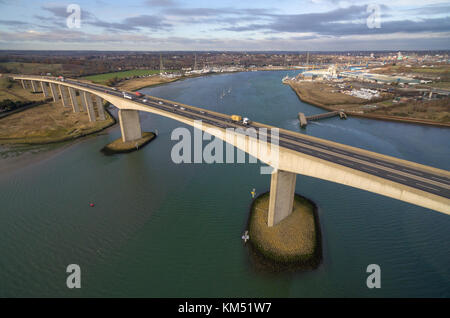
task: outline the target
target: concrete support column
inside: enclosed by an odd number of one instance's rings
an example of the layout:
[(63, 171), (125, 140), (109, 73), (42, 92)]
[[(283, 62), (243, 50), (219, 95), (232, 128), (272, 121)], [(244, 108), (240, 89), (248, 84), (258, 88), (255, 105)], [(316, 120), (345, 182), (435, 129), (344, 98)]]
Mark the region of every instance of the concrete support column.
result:
[(26, 85), (24, 80), (21, 80), (21, 82), (23, 89), (26, 89)]
[(91, 95), (91, 94), (87, 92), (83, 92), (85, 103), (86, 107), (87, 105), (87, 110), (90, 122), (95, 122), (96, 120), (96, 118), (92, 100)]
[(40, 82), (42, 91), (44, 96), (44, 97), (48, 97), (50, 96), (45, 82)]
[(271, 227), (277, 224), (292, 213), (293, 207), (294, 198), (296, 181), (296, 175), (297, 174), (281, 170), (277, 170), (272, 173), (271, 179), (270, 198), (269, 203), (268, 222), (268, 226)]
[(136, 140), (142, 138), (142, 133), (140, 124), (139, 115), (138, 111), (134, 110), (125, 110), (119, 109), (119, 119), (123, 142), (131, 141)]
[(69, 92), (69, 96), (71, 101), (73, 112), (77, 113), (78, 112), (80, 111), (78, 102), (76, 96), (76, 92), (74, 88), (70, 87), (68, 88)]
[(79, 91), (80, 100), (81, 100), (82, 107), (81, 111), (87, 111), (87, 107), (86, 102), (84, 97), (84, 93), (83, 91)]
[(63, 107), (70, 107), (67, 96), (67, 93), (64, 85), (57, 85), (59, 86), (59, 90), (62, 101)]
[(37, 88), (36, 83), (35, 81), (30, 81), (31, 83), (31, 87), (33, 92), (37, 92)]
[(54, 83), (50, 83), (50, 89), (53, 99), (54, 102), (57, 102), (59, 100), (59, 96), (57, 91), (56, 89), (56, 85)]
[(96, 97), (96, 102), (98, 113), (98, 115), (100, 120), (104, 120), (106, 119), (105, 115), (105, 111), (103, 105), (103, 99), (101, 97), (97, 96)]

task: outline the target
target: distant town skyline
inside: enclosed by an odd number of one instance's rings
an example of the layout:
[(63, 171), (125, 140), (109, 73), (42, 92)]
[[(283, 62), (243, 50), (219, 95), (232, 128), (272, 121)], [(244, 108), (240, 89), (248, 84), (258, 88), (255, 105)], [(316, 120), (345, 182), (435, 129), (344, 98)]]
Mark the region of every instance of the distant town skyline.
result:
[[(189, 1), (175, 0), (83, 1), (48, 1), (0, 0), (2, 15), (0, 19), (0, 49), (23, 50), (129, 50), (162, 51), (179, 50), (280, 51), (331, 51), (364, 50), (450, 50), (450, 1), (434, 0), (423, 1), (413, 0), (367, 1), (312, 0), (298, 1), (287, 0), (271, 1), (267, 0), (249, 1), (222, 0), (218, 1), (193, 0)], [(80, 20), (77, 15), (77, 8), (81, 9)]]

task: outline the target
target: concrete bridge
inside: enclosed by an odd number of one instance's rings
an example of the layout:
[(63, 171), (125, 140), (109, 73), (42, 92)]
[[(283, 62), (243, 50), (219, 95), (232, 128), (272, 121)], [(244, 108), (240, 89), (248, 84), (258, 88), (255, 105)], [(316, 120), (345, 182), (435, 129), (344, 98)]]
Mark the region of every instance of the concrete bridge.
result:
[[(279, 129), (278, 144), (278, 156), (274, 160), (272, 145), (261, 142), (261, 133), (250, 135), (238, 132), (230, 135), (225, 128), (268, 128), (267, 136), (276, 127), (254, 122), (248, 126), (232, 121), (228, 115), (149, 96), (145, 97), (147, 101), (137, 98), (130, 99), (124, 98), (123, 93), (108, 87), (67, 79), (63, 81), (49, 77), (14, 75), (13, 79), (21, 81), (24, 88), (28, 86), (35, 91), (40, 87), (44, 96), (52, 95), (54, 102), (61, 98), (64, 107), (72, 107), (73, 112), (86, 111), (91, 122), (104, 117), (102, 100), (106, 100), (119, 109), (119, 118), (123, 141), (132, 141), (142, 137), (138, 111), (148, 112), (167, 117), (201, 129), (252, 155), (275, 169), (271, 176), (271, 183), (268, 222), (268, 226), (274, 226), (289, 215), (292, 211), (293, 201), (297, 174), (305, 175), (361, 189), (413, 204), (450, 215), (450, 171), (443, 170), (396, 158), (282, 129)], [(82, 107), (77, 104), (76, 91), (81, 95)], [(198, 120), (202, 120), (202, 127), (197, 127)]]

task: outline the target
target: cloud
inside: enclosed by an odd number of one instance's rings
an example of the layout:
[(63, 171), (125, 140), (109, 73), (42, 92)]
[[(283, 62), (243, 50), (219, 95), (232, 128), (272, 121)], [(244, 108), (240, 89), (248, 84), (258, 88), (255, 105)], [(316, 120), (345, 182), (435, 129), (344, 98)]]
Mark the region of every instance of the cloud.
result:
[(172, 25), (164, 22), (164, 19), (159, 16), (151, 15), (140, 15), (138, 16), (130, 17), (125, 19), (123, 23), (125, 25), (135, 28), (139, 27), (153, 29), (163, 29), (168, 28)]
[(18, 26), (27, 25), (28, 23), (26, 22), (14, 20), (0, 20), (0, 24), (10, 26), (15, 26), (13, 27)]
[(223, 30), (236, 32), (253, 31), (268, 31), (276, 33), (288, 33), (311, 32), (322, 35), (337, 36), (367, 34), (384, 34), (400, 32), (410, 33), (431, 32), (442, 32), (450, 30), (450, 18), (429, 18), (415, 21), (411, 20), (383, 20), (383, 16), (381, 16), (381, 28), (368, 28), (366, 22), (368, 15), (365, 6), (351, 6), (346, 8), (340, 8), (327, 12), (290, 15), (278, 15), (272, 22), (249, 24), (241, 26), (235, 26), (223, 28)]
[[(144, 28), (154, 30), (168, 29), (171, 25), (164, 22), (164, 20), (161, 16), (151, 15), (140, 15), (126, 18), (120, 22), (111, 22), (102, 20), (98, 18), (93, 14), (86, 10), (81, 10), (81, 14), (82, 24), (94, 26), (110, 31), (139, 31), (140, 28)], [(51, 22), (55, 26), (61, 27), (65, 26), (65, 21), (69, 14), (64, 6), (45, 6), (41, 8), (53, 15), (57, 20)], [(49, 20), (47, 17), (39, 16), (34, 16), (41, 20)], [(64, 22), (61, 22), (63, 18)]]
[(421, 15), (435, 15), (444, 14), (449, 15), (450, 10), (450, 6), (447, 2), (446, 4), (441, 4), (427, 5), (422, 7), (409, 9), (408, 11), (412, 13), (415, 13)]
[[(421, 6), (412, 7), (406, 4), (402, 7), (397, 7), (407, 0), (382, 0), (376, 2), (381, 4), (381, 28), (368, 29), (366, 22), (368, 15), (367, 6), (356, 0), (321, 0), (320, 6), (327, 5), (328, 11), (314, 12), (314, 7), (305, 7), (304, 13), (285, 13), (280, 9), (265, 7), (261, 8), (209, 7), (190, 7), (174, 0), (146, 0), (144, 9), (140, 5), (138, 11), (126, 10), (121, 15), (115, 11), (115, 19), (107, 20), (97, 17), (93, 8), (86, 6), (90, 11), (82, 9), (82, 29), (69, 30), (66, 25), (66, 19), (69, 14), (63, 5), (47, 5), (30, 20), (8, 19), (0, 20), (0, 43), (9, 47), (6, 42), (15, 43), (64, 43), (66, 48), (77, 43), (86, 48), (97, 45), (102, 48), (115, 45), (119, 50), (125, 46), (121, 43), (142, 43), (139, 47), (152, 49), (250, 50), (276, 50), (321, 49), (346, 48), (368, 49), (378, 45), (386, 47), (390, 41), (391, 48), (403, 49), (410, 46), (426, 48), (437, 47), (441, 49), (449, 46), (448, 35), (450, 31), (449, 3), (432, 0), (433, 5), (422, 2)], [(390, 4), (389, 8), (382, 3)]]
[(176, 1), (172, 0), (147, 0), (146, 3), (148, 6), (153, 7), (167, 7), (176, 6), (178, 5)]

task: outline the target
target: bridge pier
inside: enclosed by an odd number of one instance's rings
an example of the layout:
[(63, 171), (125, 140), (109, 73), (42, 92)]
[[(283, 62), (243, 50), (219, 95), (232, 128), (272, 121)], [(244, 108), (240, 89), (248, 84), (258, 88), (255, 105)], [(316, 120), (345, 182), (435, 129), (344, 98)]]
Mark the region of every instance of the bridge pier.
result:
[(87, 112), (85, 111), (87, 111), (87, 107), (86, 102), (84, 96), (84, 92), (79, 90), (79, 94), (81, 102), (81, 107), (82, 105), (81, 111)]
[(300, 125), (302, 128), (307, 126), (307, 120), (304, 114), (305, 113), (299, 112), (298, 115), (300, 121)]
[(101, 97), (97, 96), (96, 97), (96, 102), (98, 114), (100, 120), (104, 120), (106, 119), (105, 112), (103, 105), (103, 101)]
[(59, 99), (59, 97), (56, 89), (56, 85), (54, 83), (50, 83), (50, 90), (53, 98), (53, 102), (57, 102)]
[(26, 89), (26, 85), (24, 80), (21, 80), (21, 82), (23, 89)]
[(122, 136), (122, 141), (125, 142), (136, 140), (142, 138), (142, 133), (140, 124), (139, 115), (138, 111), (134, 110), (127, 110), (119, 109), (119, 119)]
[(268, 226), (271, 227), (276, 225), (291, 214), (293, 209), (294, 196), (295, 192), (296, 178), (296, 174), (294, 173), (281, 170), (275, 170), (271, 176), (271, 183), (269, 204), (268, 221)]
[(43, 95), (45, 96), (43, 97), (49, 97), (49, 93), (47, 88), (46, 83), (41, 81), (40, 83)]
[(62, 101), (63, 107), (70, 107), (68, 102), (65, 86), (61, 85), (57, 85), (59, 86), (59, 90)]
[(31, 83), (31, 87), (33, 92), (37, 92), (36, 82), (34, 81), (30, 81)]
[(76, 113), (80, 111), (78, 101), (77, 102), (76, 92), (74, 88), (70, 87), (68, 88), (69, 94), (69, 96), (71, 101), (73, 112)]
[(92, 100), (91, 94), (87, 92), (83, 92), (85, 102), (85, 106), (86, 104), (89, 120), (91, 122), (95, 122), (96, 120), (96, 118)]

